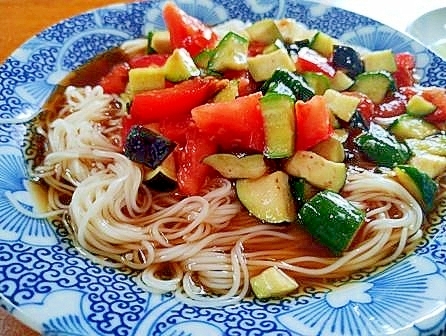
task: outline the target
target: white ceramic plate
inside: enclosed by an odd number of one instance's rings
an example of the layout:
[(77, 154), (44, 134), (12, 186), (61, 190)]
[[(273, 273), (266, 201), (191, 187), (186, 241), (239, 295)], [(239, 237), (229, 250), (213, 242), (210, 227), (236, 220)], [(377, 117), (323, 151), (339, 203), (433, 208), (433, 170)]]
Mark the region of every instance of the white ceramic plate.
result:
[[(95, 264), (76, 250), (62, 224), (32, 217), (37, 208), (29, 191), (27, 161), (38, 148), (29, 141), (25, 122), (38, 112), (57, 82), (69, 72), (95, 55), (130, 38), (142, 36), (150, 29), (162, 27), (161, 2), (154, 1), (106, 7), (71, 18), (51, 27), (29, 40), (13, 53), (0, 68), (0, 304), (25, 323), (46, 335), (321, 335), (443, 335), (446, 329), (446, 199), (433, 216), (433, 223), (414, 252), (382, 270), (363, 273), (330, 289), (302, 287), (297, 295), (278, 301), (246, 300), (237, 305), (220, 308), (200, 308), (181, 304), (173, 294), (155, 295), (142, 291), (135, 282), (133, 274)], [(372, 49), (392, 48), (395, 52), (408, 51), (415, 55), (422, 84), (446, 87), (446, 63), (418, 43), (399, 33), (368, 18), (339, 9), (298, 0), (280, 0), (276, 2), (261, 0), (206, 0), (198, 1), (181, 0), (177, 3), (189, 13), (210, 24), (217, 24), (232, 18), (253, 21), (263, 17), (291, 17), (346, 41)]]
[(408, 26), (406, 30), (412, 36), (423, 44), (430, 48), (444, 59), (446, 60), (446, 7), (444, 7), (425, 13), (419, 17)]

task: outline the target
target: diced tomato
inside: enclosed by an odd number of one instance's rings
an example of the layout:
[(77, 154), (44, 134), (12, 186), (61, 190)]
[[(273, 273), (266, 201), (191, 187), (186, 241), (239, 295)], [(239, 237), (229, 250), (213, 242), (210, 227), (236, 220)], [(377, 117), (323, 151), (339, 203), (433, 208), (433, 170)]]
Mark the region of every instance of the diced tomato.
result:
[(171, 140), (181, 145), (184, 145), (186, 141), (186, 135), (192, 127), (196, 127), (190, 116), (180, 119), (164, 119), (160, 121), (160, 133)]
[(224, 78), (230, 79), (234, 79), (238, 80), (238, 90), (239, 96), (243, 96), (248, 95), (257, 91), (259, 87), (257, 81), (256, 83), (250, 74), (249, 71), (245, 70), (229, 70), (224, 72)]
[(416, 63), (415, 62), (415, 57), (411, 54), (407, 52), (404, 52), (395, 54), (395, 61), (397, 66), (397, 70), (393, 74), (397, 87), (409, 86), (413, 86), (415, 82), (414, 75), (414, 71)]
[(299, 49), (297, 57), (296, 64), (297, 71), (301, 73), (309, 71), (310, 72), (319, 72), (324, 74), (330, 77), (334, 76), (336, 71), (333, 66), (329, 63), (328, 59), (318, 53), (314, 50), (308, 47), (304, 47)]
[(249, 44), (248, 51), (248, 56), (252, 57), (262, 53), (264, 51), (265, 47), (266, 46), (262, 43), (256, 42), (252, 42)]
[(206, 102), (215, 94), (218, 89), (218, 84), (219, 80), (210, 77), (204, 78), (197, 77), (167, 88), (152, 90), (136, 94), (130, 107), (130, 113), (137, 124), (144, 124), (161, 121), (166, 118), (182, 118), (186, 116), (190, 113), (191, 109)]
[(433, 112), (424, 117), (425, 120), (434, 123), (441, 123), (446, 121), (446, 89), (442, 88), (430, 88), (422, 91), (422, 96), (427, 100), (437, 106), (437, 109)]
[(202, 160), (207, 156), (216, 153), (217, 149), (216, 145), (208, 136), (203, 134), (196, 128), (190, 128), (186, 134), (186, 141), (184, 146), (177, 147), (174, 152), (176, 171), (177, 169), (177, 180), (179, 192), (185, 195), (197, 195), (206, 182), (207, 178), (212, 172), (212, 168), (209, 166), (202, 163)]
[(330, 111), (323, 96), (316, 96), (305, 102), (300, 100), (296, 102), (295, 106), (296, 122), (296, 150), (306, 150), (314, 146), (320, 142), (328, 138), (333, 132), (333, 128), (330, 122)]
[(195, 108), (191, 111), (192, 117), (199, 129), (208, 136), (213, 138), (218, 145), (225, 149), (234, 149), (249, 150), (259, 152), (264, 151), (265, 139), (263, 124), (263, 119), (260, 108), (261, 91), (253, 94), (236, 98), (234, 101), (213, 103), (202, 105)]
[(124, 62), (116, 64), (112, 67), (108, 74), (101, 78), (99, 84), (103, 89), (105, 93), (112, 94), (119, 94), (125, 91), (126, 86), (128, 81), (128, 72), (130, 68), (128, 63)]
[(139, 55), (132, 58), (128, 61), (129, 64), (131, 68), (139, 68), (153, 66), (163, 66), (166, 62), (169, 56), (168, 54), (146, 54), (142, 55)]
[(163, 9), (163, 18), (170, 35), (171, 44), (175, 48), (184, 48), (193, 56), (195, 56), (203, 50), (212, 48), (217, 44), (218, 37), (211, 27), (208, 26), (198, 19), (189, 15), (172, 2), (167, 2)]

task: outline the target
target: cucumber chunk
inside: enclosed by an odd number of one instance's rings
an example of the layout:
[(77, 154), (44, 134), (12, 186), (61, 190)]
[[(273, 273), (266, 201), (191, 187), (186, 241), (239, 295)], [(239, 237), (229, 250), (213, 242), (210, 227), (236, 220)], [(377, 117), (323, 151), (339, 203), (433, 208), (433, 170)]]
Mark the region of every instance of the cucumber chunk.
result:
[(360, 92), (366, 94), (374, 103), (378, 104), (382, 102), (389, 91), (395, 91), (396, 86), (394, 80), (392, 76), (389, 72), (385, 71), (373, 71), (369, 72), (364, 72), (360, 74), (355, 78), (355, 82), (349, 90)]
[(343, 162), (345, 158), (345, 154), (344, 147), (341, 141), (335, 137), (332, 136), (327, 139), (320, 142), (315, 146), (311, 148), (311, 152), (312, 151), (330, 161), (337, 162)]
[(258, 178), (267, 173), (267, 167), (264, 161), (262, 154), (256, 154), (239, 157), (233, 154), (221, 153), (213, 154), (208, 156), (203, 159), (203, 163), (208, 165), (217, 171), (224, 177), (232, 179), (235, 178)]
[(267, 54), (260, 54), (253, 57), (248, 57), (248, 69), (253, 78), (257, 82), (264, 81), (268, 79), (272, 76), (276, 69), (285, 69), (292, 72), (296, 70), (295, 64), (289, 55), (284, 49), (278, 49), (274, 51)]
[(397, 179), (403, 187), (405, 187), (408, 191), (420, 204), (424, 211), (429, 212), (434, 208), (434, 203), (436, 194), (438, 190), (438, 185), (430, 176), (416, 168), (412, 166), (406, 165), (399, 165), (394, 168), (394, 170)]
[(278, 39), (283, 40), (282, 35), (278, 27), (273, 19), (264, 19), (255, 22), (245, 29), (249, 37), (250, 42), (254, 42), (259, 43), (264, 45), (268, 45), (273, 43)]
[(276, 171), (270, 174), (265, 175), (257, 179), (238, 179), (236, 182), (236, 192), (240, 201), (251, 214), (263, 221), (270, 223), (276, 223), (293, 222), (296, 218), (296, 209), (290, 189), (288, 181), (288, 175), (281, 171)]
[(315, 93), (312, 87), (305, 81), (304, 77), (291, 71), (284, 69), (275, 69), (275, 70), (267, 81), (262, 85), (261, 90), (264, 95), (272, 86), (276, 86), (280, 83), (289, 88), (294, 96), (295, 100), (301, 100), (306, 101), (313, 97)]
[(315, 239), (328, 248), (336, 255), (339, 255), (349, 247), (355, 236), (365, 219), (365, 212), (357, 208), (350, 202), (337, 193), (327, 190), (323, 190), (318, 193), (300, 208), (298, 215), (298, 220)]
[(331, 112), (336, 116), (341, 119), (347, 122), (351, 119), (355, 112), (357, 107), (361, 101), (359, 97), (347, 95), (332, 89), (327, 89), (323, 95)]
[(406, 109), (406, 113), (413, 116), (421, 117), (429, 114), (436, 110), (436, 105), (435, 105), (424, 98), (420, 95), (415, 95), (411, 97), (407, 103)]
[(168, 58), (164, 66), (165, 74), (166, 79), (172, 82), (178, 82), (186, 80), (191, 77), (200, 76), (200, 71), (194, 62), (189, 53), (186, 49), (182, 48), (176, 48), (173, 52)]
[(405, 114), (398, 117), (389, 127), (389, 131), (393, 134), (399, 139), (423, 139), (427, 137), (435, 134), (439, 132), (438, 128), (432, 124), (428, 122), (423, 119), (406, 114)]
[(170, 33), (167, 31), (150, 31), (148, 34), (148, 49), (147, 47), (148, 54), (158, 53), (159, 54), (168, 54), (172, 53), (174, 49), (171, 43), (170, 38)]
[(407, 139), (406, 142), (411, 149), (415, 152), (425, 152), (436, 155), (445, 156), (446, 158), (446, 133), (440, 133), (433, 135), (420, 140), (421, 139)]
[(332, 78), (329, 78), (330, 84), (330, 88), (334, 90), (342, 92), (347, 90), (351, 88), (354, 84), (354, 80), (342, 71), (338, 70), (337, 70)]
[(288, 294), (298, 288), (298, 283), (294, 279), (289, 276), (282, 270), (276, 267), (270, 267), (265, 270), (259, 274), (255, 276), (250, 279), (250, 284), (255, 296), (260, 299), (267, 298), (279, 298), (284, 296)]
[(165, 87), (165, 72), (163, 67), (152, 66), (154, 67), (134, 68), (129, 70), (129, 77), (128, 88), (131, 94), (134, 94), (139, 92), (151, 90), (156, 89), (160, 89)]
[(208, 69), (217, 72), (222, 72), (226, 70), (246, 70), (248, 67), (247, 59), (248, 51), (248, 40), (242, 36), (232, 32), (228, 32), (219, 43), (216, 47), (208, 63)]
[(329, 35), (321, 31), (318, 31), (313, 37), (310, 42), (310, 48), (311, 48), (316, 51), (323, 56), (327, 58), (331, 58), (333, 51), (334, 45), (333, 38)]
[(369, 130), (357, 136), (354, 140), (354, 144), (370, 159), (380, 165), (391, 168), (398, 164), (403, 164), (407, 162), (413, 154), (405, 142), (400, 142), (391, 134), (382, 127), (375, 123), (371, 123)]
[(328, 189), (337, 192), (344, 186), (346, 178), (347, 167), (344, 163), (330, 161), (319, 155), (313, 152), (307, 151), (296, 151), (296, 153), (289, 159), (285, 163), (284, 168), (287, 173), (293, 176), (305, 178), (311, 184), (321, 189)]
[(394, 54), (390, 49), (383, 50), (373, 51), (363, 56), (364, 70), (365, 72), (374, 71), (380, 71), (384, 70), (392, 73), (396, 71), (397, 67)]
[(329, 77), (321, 73), (309, 72), (304, 72), (302, 75), (307, 83), (308, 83), (310, 87), (312, 87), (316, 95), (322, 95), (324, 94), (326, 90), (330, 88), (330, 81)]
[(294, 101), (287, 95), (273, 93), (269, 93), (261, 98), (260, 102), (261, 110), (264, 122), (265, 140), (265, 148), (264, 155), (269, 158), (274, 159), (290, 157), (294, 153), (295, 137), (295, 124)]
[(446, 171), (446, 157), (432, 154), (425, 152), (421, 152), (417, 153), (409, 160), (408, 164), (422, 171), (428, 175), (432, 178), (435, 178), (441, 174)]

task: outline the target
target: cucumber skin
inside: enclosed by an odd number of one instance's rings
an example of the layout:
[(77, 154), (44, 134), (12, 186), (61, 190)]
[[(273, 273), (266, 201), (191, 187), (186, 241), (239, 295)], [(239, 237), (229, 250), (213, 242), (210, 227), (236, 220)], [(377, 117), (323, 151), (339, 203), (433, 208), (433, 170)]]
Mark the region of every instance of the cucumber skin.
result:
[(340, 255), (349, 246), (365, 219), (365, 212), (355, 207), (347, 200), (337, 193), (327, 190), (323, 190), (317, 194), (301, 207), (298, 213), (298, 220), (308, 231), (314, 238), (329, 249), (336, 255)]
[(412, 187), (418, 191), (418, 195), (413, 195), (421, 204), (422, 208), (427, 212), (429, 212), (434, 208), (435, 204), (435, 197), (438, 191), (438, 186), (434, 180), (430, 176), (414, 167), (409, 165), (397, 165), (394, 170), (398, 170), (404, 174), (413, 182)]

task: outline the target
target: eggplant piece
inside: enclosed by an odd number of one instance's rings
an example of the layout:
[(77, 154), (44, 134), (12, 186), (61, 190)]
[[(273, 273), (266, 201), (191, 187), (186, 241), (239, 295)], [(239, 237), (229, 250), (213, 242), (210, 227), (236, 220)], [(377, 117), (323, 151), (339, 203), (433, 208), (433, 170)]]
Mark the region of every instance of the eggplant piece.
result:
[(154, 169), (146, 168), (143, 179), (143, 183), (150, 188), (155, 190), (164, 192), (173, 191), (177, 186), (176, 170), (175, 161), (173, 154), (170, 154), (159, 166)]
[(334, 45), (333, 50), (333, 65), (336, 70), (340, 70), (346, 73), (348, 76), (353, 78), (364, 71), (364, 66), (363, 62), (359, 53), (351, 47), (343, 45)]
[(135, 125), (131, 127), (124, 144), (124, 154), (131, 160), (145, 165), (150, 168), (154, 169), (160, 165), (173, 150), (175, 148), (176, 144), (165, 137), (141, 125)]

